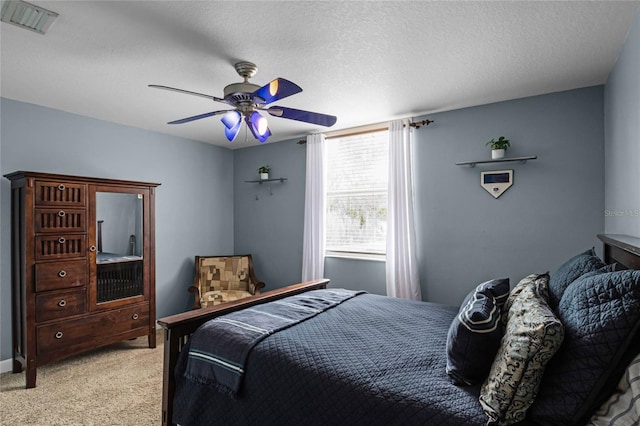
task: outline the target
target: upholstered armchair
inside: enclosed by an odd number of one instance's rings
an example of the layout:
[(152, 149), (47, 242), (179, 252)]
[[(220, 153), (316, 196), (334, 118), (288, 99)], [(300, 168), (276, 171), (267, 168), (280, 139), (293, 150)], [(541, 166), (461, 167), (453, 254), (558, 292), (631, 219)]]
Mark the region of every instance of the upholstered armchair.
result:
[(265, 286), (264, 282), (258, 280), (254, 273), (251, 255), (235, 255), (231, 256), (195, 256), (195, 270), (194, 283), (188, 288), (189, 292), (194, 293), (194, 309), (202, 308), (232, 301), (259, 294), (261, 289)]

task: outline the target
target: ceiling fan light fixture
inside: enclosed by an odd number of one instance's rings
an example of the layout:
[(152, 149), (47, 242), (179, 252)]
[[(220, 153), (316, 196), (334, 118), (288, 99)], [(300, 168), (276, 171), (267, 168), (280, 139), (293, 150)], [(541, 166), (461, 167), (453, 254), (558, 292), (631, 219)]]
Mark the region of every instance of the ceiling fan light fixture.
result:
[(254, 111), (251, 116), (246, 118), (246, 122), (255, 138), (259, 140), (262, 143), (266, 141), (271, 134), (268, 125), (267, 119), (258, 113), (259, 112)]
[(254, 115), (252, 118), (252, 122), (255, 117), (255, 123), (258, 135), (265, 135), (268, 130), (268, 120), (257, 113), (254, 113)]
[(2, 22), (6, 22), (41, 34), (45, 34), (52, 24), (58, 14), (38, 6), (22, 1), (12, 1), (3, 1), (0, 18)]
[(238, 134), (242, 123), (241, 119), (236, 125), (231, 128), (229, 128), (225, 127), (225, 135), (229, 141), (229, 142), (233, 142)]
[(225, 126), (227, 129), (231, 129), (235, 127), (237, 124), (241, 122), (241, 115), (237, 110), (233, 110), (228, 112), (222, 116), (221, 121)]

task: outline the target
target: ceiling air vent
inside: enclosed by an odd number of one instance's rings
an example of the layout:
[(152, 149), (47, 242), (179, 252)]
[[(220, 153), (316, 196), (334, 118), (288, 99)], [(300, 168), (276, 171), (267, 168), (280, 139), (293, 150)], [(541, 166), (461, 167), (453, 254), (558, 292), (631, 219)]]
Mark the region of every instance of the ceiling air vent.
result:
[(22, 1), (4, 1), (2, 5), (1, 17), (1, 21), (9, 23), (43, 34), (49, 29), (58, 14), (38, 6)]

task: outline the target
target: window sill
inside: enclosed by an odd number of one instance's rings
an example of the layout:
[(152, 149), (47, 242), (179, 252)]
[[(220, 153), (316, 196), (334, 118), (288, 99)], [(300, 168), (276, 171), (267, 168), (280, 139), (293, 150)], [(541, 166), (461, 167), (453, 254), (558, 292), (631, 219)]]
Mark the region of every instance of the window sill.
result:
[(386, 255), (384, 254), (357, 253), (353, 252), (341, 252), (325, 251), (325, 258), (338, 258), (356, 260), (376, 261), (381, 262), (386, 262)]

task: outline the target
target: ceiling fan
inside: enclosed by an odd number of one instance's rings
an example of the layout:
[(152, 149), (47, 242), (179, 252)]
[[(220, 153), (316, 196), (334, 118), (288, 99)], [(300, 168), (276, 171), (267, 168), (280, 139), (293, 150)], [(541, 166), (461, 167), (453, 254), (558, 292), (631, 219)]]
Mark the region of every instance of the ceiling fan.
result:
[(274, 102), (303, 91), (298, 85), (282, 78), (276, 78), (269, 83), (261, 87), (248, 81), (259, 70), (255, 64), (245, 61), (236, 63), (234, 67), (239, 75), (244, 78), (243, 82), (233, 83), (224, 87), (224, 98), (219, 98), (214, 96), (166, 86), (150, 84), (148, 87), (173, 91), (203, 97), (229, 105), (234, 108), (209, 112), (169, 122), (166, 124), (181, 124), (217, 115), (223, 115), (221, 120), (225, 127), (225, 134), (228, 140), (232, 142), (239, 132), (243, 118), (254, 137), (262, 143), (271, 135), (266, 118), (258, 111), (264, 111), (273, 116), (305, 122), (328, 127), (332, 126), (338, 119), (334, 116), (279, 106), (266, 106)]

